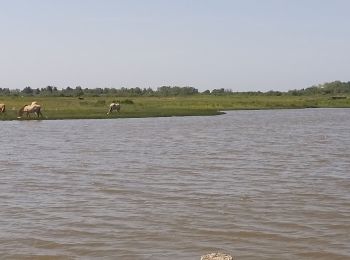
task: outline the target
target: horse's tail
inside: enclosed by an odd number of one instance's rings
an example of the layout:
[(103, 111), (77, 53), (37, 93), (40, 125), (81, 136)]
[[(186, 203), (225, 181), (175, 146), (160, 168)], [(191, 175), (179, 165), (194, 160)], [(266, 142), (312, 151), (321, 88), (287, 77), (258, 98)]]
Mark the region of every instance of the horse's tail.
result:
[(3, 104), (1, 112), (4, 113), (6, 112), (6, 108), (5, 104)]
[(24, 112), (24, 108), (28, 105), (25, 105), (19, 109), (18, 114), (20, 116), (22, 116)]

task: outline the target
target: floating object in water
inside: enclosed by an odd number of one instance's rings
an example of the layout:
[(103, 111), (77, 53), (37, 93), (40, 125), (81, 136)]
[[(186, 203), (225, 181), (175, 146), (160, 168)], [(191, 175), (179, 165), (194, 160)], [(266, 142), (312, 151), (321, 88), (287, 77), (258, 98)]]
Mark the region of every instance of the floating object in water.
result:
[(227, 254), (221, 253), (209, 253), (211, 254), (206, 254), (208, 255), (201, 256), (201, 260), (233, 260), (233, 257)]

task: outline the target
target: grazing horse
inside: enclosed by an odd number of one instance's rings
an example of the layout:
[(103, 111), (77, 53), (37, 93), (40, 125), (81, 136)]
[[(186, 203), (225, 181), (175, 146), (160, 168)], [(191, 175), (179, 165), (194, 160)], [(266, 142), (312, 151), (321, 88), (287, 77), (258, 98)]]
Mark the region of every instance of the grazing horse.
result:
[(0, 104), (0, 113), (5, 113), (6, 111), (5, 112), (6, 109), (5, 104)]
[(120, 110), (120, 104), (118, 103), (111, 103), (109, 107), (109, 111), (107, 112), (107, 116), (108, 115), (114, 111), (115, 109), (118, 113)]
[(19, 111), (19, 118), (24, 114), (22, 113), (26, 113), (26, 116), (29, 117), (31, 113), (35, 113), (39, 119), (39, 116), (43, 117), (42, 113), (41, 112), (41, 106), (35, 101), (30, 105), (26, 105), (22, 107)]

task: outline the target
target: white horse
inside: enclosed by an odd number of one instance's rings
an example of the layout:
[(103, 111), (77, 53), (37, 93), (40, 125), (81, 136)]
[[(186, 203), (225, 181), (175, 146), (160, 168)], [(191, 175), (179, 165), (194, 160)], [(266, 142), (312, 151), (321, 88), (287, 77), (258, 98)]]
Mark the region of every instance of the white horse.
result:
[(5, 104), (0, 104), (0, 113), (5, 113), (6, 111), (6, 109)]
[(35, 113), (39, 119), (39, 116), (43, 117), (42, 113), (41, 112), (41, 106), (35, 101), (31, 103), (31, 105), (26, 105), (22, 107), (19, 111), (19, 117), (20, 119), (24, 112), (25, 114), (26, 112), (26, 117), (30, 117), (31, 112), (32, 113)]
[(115, 109), (117, 112), (120, 112), (120, 104), (118, 103), (113, 103), (115, 102), (111, 103), (109, 107), (109, 112), (108, 110), (107, 115), (111, 114)]

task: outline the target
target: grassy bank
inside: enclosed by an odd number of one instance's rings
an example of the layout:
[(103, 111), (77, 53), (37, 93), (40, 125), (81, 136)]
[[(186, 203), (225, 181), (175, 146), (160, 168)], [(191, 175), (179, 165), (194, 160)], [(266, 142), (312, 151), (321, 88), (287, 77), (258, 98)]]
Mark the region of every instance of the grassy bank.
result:
[[(329, 107), (335, 108), (346, 107), (350, 107), (350, 97), (343, 99), (334, 99), (330, 96), (259, 96), (237, 95), (216, 96), (210, 95), (192, 95), (194, 96), (176, 97), (136, 97), (128, 98), (106, 97), (85, 97), (81, 99), (74, 97), (0, 97), (0, 103), (5, 103), (7, 112), (4, 114), (0, 115), (0, 120), (13, 120), (17, 119), (17, 113), (20, 107), (35, 100), (41, 105), (45, 119), (74, 119), (93, 118), (97, 119), (102, 118), (126, 118), (149, 117), (172, 116), (209, 115), (214, 115), (219, 114), (223, 110), (258, 109), (300, 108), (320, 107), (324, 108)], [(121, 113), (114, 112), (110, 117), (106, 115), (110, 103), (115, 100), (121, 100)]]

